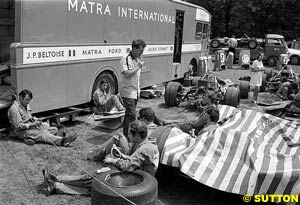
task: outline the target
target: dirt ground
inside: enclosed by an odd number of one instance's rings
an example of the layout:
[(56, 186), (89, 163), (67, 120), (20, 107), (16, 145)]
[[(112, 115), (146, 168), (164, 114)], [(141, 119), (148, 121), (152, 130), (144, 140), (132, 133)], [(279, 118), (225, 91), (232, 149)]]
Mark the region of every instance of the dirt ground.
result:
[[(89, 149), (104, 142), (113, 134), (117, 132), (121, 132), (121, 129), (111, 131), (98, 127), (96, 122), (92, 120), (91, 115), (78, 116), (74, 122), (65, 124), (69, 133), (77, 133), (80, 137), (68, 148), (61, 147), (57, 148), (53, 146), (44, 144), (37, 144), (30, 146), (16, 140), (12, 140), (5, 136), (0, 138), (0, 204), (20, 204), (25, 205), (53, 204), (57, 205), (68, 204), (77, 205), (90, 204), (90, 197), (77, 196), (57, 195), (45, 196), (45, 186), (43, 182), (42, 172), (42, 168), (46, 167), (58, 174), (78, 175), (85, 172), (79, 167), (82, 167), (91, 173), (106, 165), (100, 163), (92, 162), (86, 160), (86, 154)], [(226, 204), (225, 201), (241, 200), (241, 196), (225, 193), (212, 189), (194, 181), (183, 177), (177, 177), (171, 180), (169, 184), (163, 184), (159, 182), (159, 199), (158, 204)], [(193, 119), (197, 117), (197, 113), (188, 108), (187, 103), (182, 103), (179, 107), (169, 108), (164, 104), (164, 97), (150, 99), (141, 99), (138, 105), (138, 108), (149, 106), (153, 108), (159, 117), (166, 119)], [(227, 70), (215, 73), (217, 76), (223, 79), (230, 79), (234, 82), (238, 82), (238, 78), (249, 74), (249, 70)], [(260, 93), (259, 100), (271, 102), (278, 100), (268, 93)], [(261, 110), (261, 107), (252, 105), (248, 99), (241, 101), (240, 108), (249, 108)], [(299, 68), (295, 67), (297, 73)]]

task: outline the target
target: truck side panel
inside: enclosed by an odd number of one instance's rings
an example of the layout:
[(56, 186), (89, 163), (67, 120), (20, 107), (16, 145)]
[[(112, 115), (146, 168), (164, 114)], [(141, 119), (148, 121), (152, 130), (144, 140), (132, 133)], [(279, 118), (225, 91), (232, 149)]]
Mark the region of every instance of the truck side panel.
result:
[(21, 35), (19, 40), (22, 42), (65, 42), (68, 40), (67, 31), (68, 28), (67, 23), (67, 19), (68, 13), (66, 12), (67, 0), (50, 0), (52, 1), (44, 0), (39, 0), (37, 1), (21, 1), (22, 8), (21, 13), (22, 13), (21, 20)]
[[(105, 62), (90, 62), (92, 63), (88, 63), (72, 64), (68, 66), (68, 106), (71, 106), (80, 104), (84, 101), (89, 101), (91, 98), (91, 94), (90, 96), (88, 90), (89, 92), (90, 87), (89, 82), (93, 82), (93, 76), (95, 72), (103, 66)], [(83, 70), (87, 70), (84, 73)], [(81, 80), (84, 79), (86, 80)]]
[[(68, 14), (67, 19), (67, 26), (68, 42), (72, 43), (72, 42), (76, 43), (81, 42), (103, 42), (104, 38), (104, 33), (105, 29), (104, 25), (105, 19), (103, 8), (106, 4), (104, 0), (98, 0), (96, 5), (95, 3), (93, 7), (91, 7), (86, 3), (83, 4), (82, 2), (86, 2), (88, 1), (76, 0), (65, 0), (65, 8), (67, 4), (67, 7), (65, 11)], [(107, 10), (106, 15), (109, 15), (109, 12)]]
[[(123, 17), (120, 23), (120, 19), (121, 18), (116, 15), (110, 15), (112, 16), (103, 17), (105, 18), (104, 25), (103, 23), (105, 30), (104, 35), (104, 39), (102, 40), (106, 40), (109, 43), (113, 42), (116, 43), (123, 43), (128, 44), (131, 40), (131, 25), (132, 19)], [(130, 8), (132, 4), (130, 0), (126, 1), (114, 0), (108, 0), (111, 6), (111, 9), (115, 11), (121, 12), (121, 8), (120, 9), (120, 11), (118, 11), (118, 7), (121, 7), (126, 8)]]
[[(32, 91), (34, 96), (33, 101), (34, 107), (31, 108), (35, 111), (49, 110), (50, 106), (53, 109), (64, 107), (68, 104), (67, 97), (66, 92), (67, 94), (67, 84), (68, 80), (67, 71), (67, 65), (56, 65), (54, 66), (42, 67), (30, 68), (18, 69), (17, 74), (18, 78), (26, 79), (26, 81), (22, 81), (21, 87), (28, 89)], [(35, 100), (38, 100), (39, 103), (34, 103)]]

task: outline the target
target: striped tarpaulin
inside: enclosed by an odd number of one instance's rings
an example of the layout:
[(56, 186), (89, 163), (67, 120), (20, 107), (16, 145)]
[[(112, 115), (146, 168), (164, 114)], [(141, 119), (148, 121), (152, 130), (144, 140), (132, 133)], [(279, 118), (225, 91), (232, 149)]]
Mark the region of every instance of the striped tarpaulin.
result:
[(232, 193), (253, 195), (256, 194), (300, 194), (300, 123), (288, 121), (271, 115), (250, 110), (239, 110), (235, 108), (223, 105), (219, 105), (221, 119), (231, 116), (221, 127), (210, 133), (204, 133), (196, 139), (192, 138), (187, 134), (183, 133), (177, 128), (172, 129), (165, 143), (161, 157), (161, 163), (178, 168), (184, 173), (197, 181), (213, 188)]

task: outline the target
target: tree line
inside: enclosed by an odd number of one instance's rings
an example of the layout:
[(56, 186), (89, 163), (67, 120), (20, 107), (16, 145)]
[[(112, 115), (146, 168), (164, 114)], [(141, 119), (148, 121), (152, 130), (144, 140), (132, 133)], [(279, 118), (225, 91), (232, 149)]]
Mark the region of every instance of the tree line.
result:
[(284, 36), (286, 40), (291, 40), (300, 38), (300, 0), (185, 0), (188, 2), (201, 6), (209, 11), (212, 15), (211, 38), (220, 37), (230, 37), (232, 33), (237, 37), (241, 37), (244, 33), (251, 37), (255, 37), (262, 38), (266, 33), (280, 34)]

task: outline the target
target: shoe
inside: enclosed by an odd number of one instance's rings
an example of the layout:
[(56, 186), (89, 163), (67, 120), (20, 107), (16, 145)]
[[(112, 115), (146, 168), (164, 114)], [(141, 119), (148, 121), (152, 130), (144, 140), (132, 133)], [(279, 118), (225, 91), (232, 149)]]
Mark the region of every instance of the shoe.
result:
[(61, 144), (62, 146), (67, 147), (74, 141), (77, 139), (77, 134), (76, 133), (74, 134), (69, 136), (62, 139)]
[(42, 171), (44, 179), (44, 182), (47, 186), (46, 196), (52, 195), (55, 191), (55, 189), (54, 185), (55, 181), (51, 179), (51, 177), (49, 175), (49, 171), (47, 169), (43, 169)]
[(32, 146), (35, 144), (35, 141), (31, 139), (27, 138), (26, 138), (22, 141), (26, 144)]

